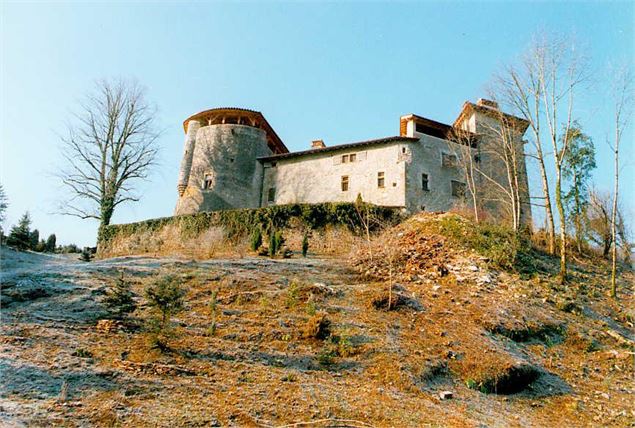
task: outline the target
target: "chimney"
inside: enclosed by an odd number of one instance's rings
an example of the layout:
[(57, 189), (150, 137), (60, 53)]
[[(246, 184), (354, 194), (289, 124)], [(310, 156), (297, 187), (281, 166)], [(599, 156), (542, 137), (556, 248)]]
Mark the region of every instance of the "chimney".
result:
[(325, 148), (326, 146), (323, 140), (319, 139), (317, 140), (313, 140), (311, 144), (311, 148), (314, 149), (316, 149)]
[(498, 110), (498, 103), (494, 101), (482, 98), (479, 98), (477, 101), (476, 105), (486, 107), (492, 108)]

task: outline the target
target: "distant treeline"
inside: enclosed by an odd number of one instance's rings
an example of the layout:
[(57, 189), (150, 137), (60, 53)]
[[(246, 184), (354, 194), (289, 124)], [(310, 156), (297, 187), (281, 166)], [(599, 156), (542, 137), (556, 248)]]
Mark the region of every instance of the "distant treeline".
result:
[(38, 229), (31, 230), (31, 225), (32, 221), (27, 211), (20, 219), (17, 225), (12, 227), (8, 236), (5, 236), (1, 228), (0, 231), (0, 243), (7, 245), (21, 251), (31, 250), (32, 251), (52, 253), (78, 253), (82, 250), (74, 244), (62, 246), (57, 246), (56, 241), (57, 239), (55, 234), (50, 234), (47, 239), (40, 239), (40, 234)]

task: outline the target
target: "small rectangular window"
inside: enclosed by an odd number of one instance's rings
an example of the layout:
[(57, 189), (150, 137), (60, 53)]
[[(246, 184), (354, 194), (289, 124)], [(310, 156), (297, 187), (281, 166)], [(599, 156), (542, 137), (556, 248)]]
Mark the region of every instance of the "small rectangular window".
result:
[(429, 191), (429, 179), (428, 174), (422, 173), (421, 178), (421, 182), (422, 190), (427, 191)]
[(462, 182), (451, 180), (451, 186), (452, 196), (457, 197), (463, 198), (466, 194), (466, 184)]
[(203, 185), (203, 189), (206, 190), (211, 189), (213, 184), (213, 178), (212, 174), (205, 174), (204, 179)]
[(385, 177), (384, 172), (378, 172), (377, 181), (378, 188), (384, 188), (385, 186)]
[(347, 176), (342, 176), (341, 179), (341, 190), (344, 192), (349, 190), (349, 177)]
[(454, 154), (442, 153), (442, 166), (445, 167), (454, 167), (458, 166), (458, 159), (457, 155)]
[(276, 191), (275, 187), (272, 187), (268, 189), (268, 197), (267, 199), (269, 203), (271, 203), (275, 201), (275, 195)]
[(356, 154), (350, 154), (349, 159), (351, 163), (355, 162), (356, 160)]
[(347, 153), (346, 155), (342, 155), (342, 163), (348, 163), (349, 159), (349, 155)]

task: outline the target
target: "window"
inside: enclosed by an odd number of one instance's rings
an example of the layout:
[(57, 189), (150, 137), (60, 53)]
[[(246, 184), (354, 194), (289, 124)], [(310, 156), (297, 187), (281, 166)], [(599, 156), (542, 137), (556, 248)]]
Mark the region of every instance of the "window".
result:
[(442, 153), (442, 166), (445, 167), (456, 167), (458, 164), (458, 160), (457, 155), (454, 154)]
[(277, 167), (277, 162), (272, 162), (271, 165), (272, 169), (273, 168)]
[(462, 182), (451, 180), (451, 186), (452, 196), (457, 197), (463, 198), (466, 194), (466, 184)]
[(349, 177), (347, 176), (342, 176), (341, 179), (341, 190), (344, 192), (349, 190)]
[(205, 174), (204, 179), (203, 185), (203, 189), (206, 190), (211, 189), (213, 184), (213, 178), (212, 174)]
[(421, 178), (421, 182), (422, 190), (427, 191), (429, 191), (429, 179), (428, 174), (422, 173)]
[(401, 150), (402, 154), (405, 154), (406, 152), (406, 148), (404, 147), (403, 146)]
[(341, 163), (351, 163), (356, 161), (356, 155), (355, 153), (353, 154), (348, 154), (342, 155), (341, 159)]
[(385, 186), (385, 176), (384, 172), (378, 172), (377, 181), (378, 188), (384, 188)]
[(268, 189), (268, 197), (267, 199), (269, 203), (271, 203), (275, 201), (275, 195), (276, 191), (275, 187), (272, 187)]

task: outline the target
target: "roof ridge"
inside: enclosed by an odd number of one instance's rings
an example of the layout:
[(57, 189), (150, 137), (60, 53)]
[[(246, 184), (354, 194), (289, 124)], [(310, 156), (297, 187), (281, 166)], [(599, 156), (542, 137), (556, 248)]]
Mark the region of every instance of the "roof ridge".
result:
[(387, 143), (395, 141), (407, 141), (412, 142), (419, 141), (420, 138), (395, 135), (396, 136), (392, 136), (360, 141), (329, 146), (321, 148), (317, 148), (267, 156), (258, 158), (258, 160), (281, 159), (319, 153), (328, 152), (349, 148), (378, 144)]

